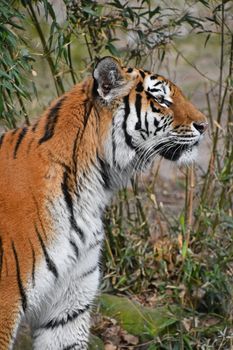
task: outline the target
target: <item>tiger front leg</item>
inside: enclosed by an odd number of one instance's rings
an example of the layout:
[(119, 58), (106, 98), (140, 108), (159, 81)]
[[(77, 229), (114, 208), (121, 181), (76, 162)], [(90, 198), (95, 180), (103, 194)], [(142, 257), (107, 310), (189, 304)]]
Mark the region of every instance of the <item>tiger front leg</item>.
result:
[(19, 286), (17, 280), (9, 274), (10, 275), (5, 275), (5, 271), (4, 269), (0, 280), (0, 350), (12, 350), (17, 334), (18, 329), (23, 315), (27, 305), (26, 300), (22, 296), (23, 294), (21, 289), (21, 296), (19, 290)]
[(67, 281), (61, 280), (60, 284), (58, 283), (54, 289), (54, 293), (46, 299), (40, 309), (41, 309), (40, 316), (32, 330), (34, 345), (34, 350), (84, 350), (88, 348), (90, 321), (90, 313), (92, 304), (96, 294), (99, 283), (99, 268), (97, 264), (95, 269), (88, 270), (80, 276), (71, 273), (70, 277)]
[(88, 346), (90, 322), (90, 310), (84, 310), (80, 315), (77, 311), (72, 313), (67, 314), (67, 317), (59, 320), (53, 320), (48, 324), (36, 330), (33, 334), (33, 342), (34, 340), (33, 349), (36, 350), (77, 350), (86, 350)]
[[(0, 349), (3, 350), (11, 350), (13, 347), (16, 338), (17, 332), (20, 322), (21, 316), (20, 312), (9, 304), (11, 306), (8, 306), (6, 302), (2, 305), (4, 301), (4, 300), (0, 300)], [(1, 295), (0, 298), (1, 299)]]

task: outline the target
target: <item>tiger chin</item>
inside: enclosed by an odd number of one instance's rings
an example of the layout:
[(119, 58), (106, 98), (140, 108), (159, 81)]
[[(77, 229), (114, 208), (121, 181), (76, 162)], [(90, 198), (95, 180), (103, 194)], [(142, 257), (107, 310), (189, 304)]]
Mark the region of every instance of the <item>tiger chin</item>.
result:
[(34, 350), (87, 349), (88, 345), (91, 307), (97, 292), (100, 280), (100, 268), (99, 263), (104, 237), (102, 217), (106, 206), (114, 192), (120, 184), (120, 180), (130, 176), (135, 169), (141, 169), (158, 156), (181, 163), (192, 161), (202, 136), (207, 127), (206, 118), (184, 96), (177, 86), (162, 76), (139, 69), (123, 67), (117, 59), (105, 56), (95, 67), (93, 75), (56, 100), (32, 126), (20, 128), (6, 132), (0, 138), (0, 350), (12, 349), (21, 320), (26, 320), (30, 324)]

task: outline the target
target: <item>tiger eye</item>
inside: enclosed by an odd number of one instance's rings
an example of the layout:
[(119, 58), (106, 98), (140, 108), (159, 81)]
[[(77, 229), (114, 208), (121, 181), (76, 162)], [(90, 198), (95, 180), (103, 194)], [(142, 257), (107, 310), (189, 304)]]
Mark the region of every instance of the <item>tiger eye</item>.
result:
[(160, 96), (156, 96), (155, 99), (160, 103), (162, 103), (164, 99), (164, 98), (161, 94)]

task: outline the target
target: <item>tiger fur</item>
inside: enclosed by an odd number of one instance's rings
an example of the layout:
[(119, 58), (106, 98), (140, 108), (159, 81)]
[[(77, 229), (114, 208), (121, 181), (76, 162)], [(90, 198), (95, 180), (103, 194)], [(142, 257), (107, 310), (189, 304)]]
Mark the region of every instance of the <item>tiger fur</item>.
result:
[(96, 66), (93, 75), (56, 100), (33, 126), (20, 128), (4, 133), (0, 139), (0, 350), (12, 349), (21, 320), (25, 320), (30, 324), (34, 350), (54, 350), (87, 349), (88, 344), (91, 306), (96, 295), (100, 279), (99, 261), (104, 238), (103, 224), (102, 219), (105, 208), (114, 192), (129, 178), (133, 171), (147, 167), (157, 155), (182, 163), (190, 163), (195, 158), (197, 146), (207, 125), (205, 117), (184, 96), (177, 86), (163, 77), (143, 70), (123, 67), (114, 57), (104, 57)]

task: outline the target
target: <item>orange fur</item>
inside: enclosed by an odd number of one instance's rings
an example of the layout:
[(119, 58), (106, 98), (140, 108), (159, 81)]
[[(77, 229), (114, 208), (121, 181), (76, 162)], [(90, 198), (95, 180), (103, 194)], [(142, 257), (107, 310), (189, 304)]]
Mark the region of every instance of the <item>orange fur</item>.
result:
[[(19, 135), (22, 129), (18, 129), (15, 133), (11, 131), (7, 132), (4, 138), (4, 143), (0, 150), (0, 234), (4, 251), (1, 269), (0, 292), (0, 333), (5, 331), (3, 340), (7, 346), (7, 339), (10, 340), (10, 330), (14, 327), (15, 317), (19, 309), (20, 296), (17, 278), (16, 264), (12, 246), (13, 241), (16, 250), (20, 267), (20, 274), (22, 283), (25, 287), (28, 278), (32, 272), (32, 251), (31, 246), (33, 246), (35, 253), (36, 264), (39, 264), (42, 254), (41, 246), (35, 233), (34, 224), (35, 220), (39, 221), (45, 245), (52, 239), (53, 232), (51, 228), (50, 218), (46, 216), (44, 208), (46, 204), (46, 193), (56, 195), (60, 188), (60, 183), (62, 176), (62, 163), (70, 167), (70, 155), (72, 151), (73, 141), (77, 135), (77, 130), (80, 130), (80, 138), (83, 148), (78, 148), (79, 141), (77, 144), (77, 156), (80, 170), (87, 168), (91, 159), (95, 154), (98, 136), (96, 132), (96, 119), (92, 111), (85, 130), (85, 135), (82, 134), (84, 127), (84, 103), (92, 86), (88, 87), (86, 95), (82, 85), (77, 85), (71, 92), (65, 95), (67, 99), (59, 112), (59, 119), (56, 126), (56, 133), (50, 141), (38, 146), (38, 141), (43, 137), (49, 111), (57, 102), (56, 100), (39, 120), (36, 129), (33, 133), (33, 126), (29, 127), (27, 132), (14, 159), (13, 155)], [(4, 345), (0, 343), (0, 348), (4, 349)], [(40, 218), (44, 224), (40, 223)]]

